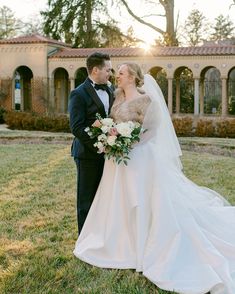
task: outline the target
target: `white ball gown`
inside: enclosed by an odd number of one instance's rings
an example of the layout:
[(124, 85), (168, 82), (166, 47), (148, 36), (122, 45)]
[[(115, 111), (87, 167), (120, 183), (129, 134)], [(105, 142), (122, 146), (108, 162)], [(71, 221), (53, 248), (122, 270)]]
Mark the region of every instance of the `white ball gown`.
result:
[[(143, 140), (132, 149), (128, 166), (115, 164), (112, 160), (106, 160), (102, 178), (94, 200), (83, 228), (75, 246), (74, 255), (83, 261), (102, 268), (135, 269), (140, 272), (151, 281), (156, 284), (159, 288), (184, 294), (202, 294), (210, 291), (211, 294), (235, 294), (235, 207), (230, 206), (222, 197), (212, 190), (197, 185), (191, 181), (173, 164), (166, 163), (164, 156), (160, 152), (156, 152), (156, 144), (151, 140)], [(113, 114), (114, 118), (121, 121), (136, 120), (136, 115), (145, 112), (147, 97), (142, 97), (130, 102), (122, 102), (118, 104)]]

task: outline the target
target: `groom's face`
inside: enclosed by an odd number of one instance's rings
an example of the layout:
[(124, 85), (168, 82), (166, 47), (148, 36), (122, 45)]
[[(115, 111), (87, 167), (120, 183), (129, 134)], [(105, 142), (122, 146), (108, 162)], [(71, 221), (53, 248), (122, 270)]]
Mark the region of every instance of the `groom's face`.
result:
[(95, 82), (99, 84), (106, 84), (108, 81), (112, 73), (111, 71), (112, 67), (111, 61), (109, 60), (105, 60), (104, 62), (104, 66), (102, 67), (96, 67), (94, 68), (95, 74)]

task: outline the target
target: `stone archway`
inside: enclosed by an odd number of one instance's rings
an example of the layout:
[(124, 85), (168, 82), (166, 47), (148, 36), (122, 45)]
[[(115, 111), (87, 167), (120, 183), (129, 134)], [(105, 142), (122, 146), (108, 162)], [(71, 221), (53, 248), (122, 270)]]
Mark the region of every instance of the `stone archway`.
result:
[(75, 88), (77, 87), (84, 82), (88, 75), (87, 70), (85, 67), (83, 67), (79, 68), (76, 72), (75, 77)]
[(177, 68), (174, 74), (173, 87), (173, 112), (178, 113), (176, 114), (183, 113), (194, 113), (194, 85), (193, 74), (191, 70), (187, 67), (182, 66), (182, 67)]
[(68, 105), (69, 87), (69, 83), (68, 72), (63, 68), (57, 68), (54, 72), (54, 100), (55, 108), (56, 112), (61, 113), (67, 113), (68, 109)]
[(162, 91), (167, 104), (168, 96), (168, 84), (166, 71), (161, 67), (155, 66), (156, 67), (152, 67), (149, 71), (149, 74), (153, 76), (153, 77), (157, 82)]
[(200, 109), (200, 113), (203, 114), (210, 114), (217, 115), (221, 114), (222, 108), (222, 89), (221, 76), (220, 72), (217, 68), (210, 66), (205, 68), (204, 68), (201, 73), (201, 86)]
[(15, 71), (13, 80), (14, 84), (13, 105), (13, 109), (18, 110), (27, 111), (31, 111), (32, 109), (32, 85), (33, 73), (29, 67), (25, 66), (19, 66)]
[(233, 67), (230, 71), (228, 75), (228, 113), (234, 115), (235, 113), (235, 67)]

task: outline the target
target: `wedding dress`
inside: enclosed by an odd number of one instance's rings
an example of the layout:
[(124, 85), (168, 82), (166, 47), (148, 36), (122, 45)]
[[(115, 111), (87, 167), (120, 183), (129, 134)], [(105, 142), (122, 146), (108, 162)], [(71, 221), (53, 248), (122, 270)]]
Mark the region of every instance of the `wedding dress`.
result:
[[(169, 159), (175, 151), (175, 160), (180, 153), (179, 147), (174, 143), (161, 146), (163, 139), (156, 147), (156, 141), (151, 139), (151, 128), (145, 134), (140, 142), (136, 144), (130, 153), (130, 159), (127, 167), (123, 164), (118, 165), (111, 160), (106, 160), (102, 178), (94, 200), (83, 228), (77, 241), (74, 251), (75, 256), (88, 263), (103, 268), (136, 269), (162, 289), (185, 294), (202, 294), (210, 291), (211, 294), (235, 294), (235, 207), (230, 206), (221, 196), (214, 191), (197, 185), (191, 181), (183, 174), (179, 162)], [(115, 104), (111, 114), (116, 121), (136, 120), (144, 123), (144, 116), (150, 107), (150, 96), (143, 95), (131, 101), (126, 101), (120, 98)], [(159, 128), (156, 137), (162, 130)], [(161, 120), (165, 124), (165, 117)], [(167, 148), (169, 152), (167, 157)]]

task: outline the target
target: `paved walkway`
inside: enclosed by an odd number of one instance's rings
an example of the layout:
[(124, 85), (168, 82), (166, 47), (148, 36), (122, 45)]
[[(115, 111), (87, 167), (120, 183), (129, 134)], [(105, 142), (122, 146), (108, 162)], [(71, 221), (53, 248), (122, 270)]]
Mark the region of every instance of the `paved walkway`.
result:
[(0, 124), (0, 131), (13, 131), (9, 129), (8, 129), (6, 124)]

